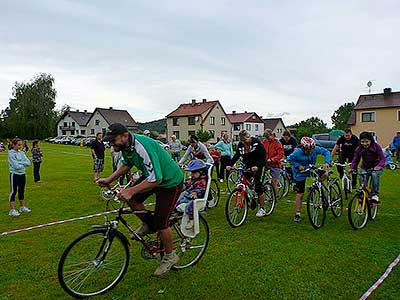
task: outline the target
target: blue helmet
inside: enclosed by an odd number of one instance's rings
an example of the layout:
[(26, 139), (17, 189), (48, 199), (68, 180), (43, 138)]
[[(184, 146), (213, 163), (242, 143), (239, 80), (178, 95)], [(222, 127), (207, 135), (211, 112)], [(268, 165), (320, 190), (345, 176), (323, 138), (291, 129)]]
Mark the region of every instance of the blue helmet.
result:
[(188, 171), (192, 172), (202, 170), (206, 168), (207, 167), (203, 160), (195, 159), (197, 160), (192, 160), (188, 165), (185, 170)]

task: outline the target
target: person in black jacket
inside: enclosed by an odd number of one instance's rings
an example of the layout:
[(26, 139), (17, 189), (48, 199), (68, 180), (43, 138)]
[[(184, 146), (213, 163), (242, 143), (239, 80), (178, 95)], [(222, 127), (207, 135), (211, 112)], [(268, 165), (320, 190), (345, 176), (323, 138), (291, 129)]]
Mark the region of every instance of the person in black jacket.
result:
[(264, 200), (265, 202), (264, 189), (261, 180), (263, 172), (263, 169), (266, 164), (266, 152), (264, 147), (261, 143), (257, 138), (251, 136), (246, 130), (242, 130), (239, 134), (240, 141), (237, 148), (236, 152), (231, 161), (231, 166), (225, 167), (229, 172), (232, 168), (232, 167), (238, 160), (241, 157), (246, 168), (251, 169), (254, 175), (253, 174), (255, 185), (255, 190), (258, 196), (260, 207), (256, 215), (258, 217), (262, 217), (266, 215), (264, 208)]

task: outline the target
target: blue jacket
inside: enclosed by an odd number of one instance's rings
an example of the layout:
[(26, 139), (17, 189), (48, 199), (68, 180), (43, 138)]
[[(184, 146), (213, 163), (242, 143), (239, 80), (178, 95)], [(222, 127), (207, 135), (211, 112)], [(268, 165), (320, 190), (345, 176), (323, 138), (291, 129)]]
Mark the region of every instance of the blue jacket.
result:
[(18, 151), (11, 149), (8, 153), (8, 157), (9, 167), (10, 173), (21, 175), (25, 174), (26, 172), (25, 168), (31, 165), (31, 163), (24, 152), (22, 151)]
[(303, 181), (309, 176), (309, 172), (303, 172), (305, 173), (300, 172), (299, 167), (302, 166), (306, 168), (311, 164), (314, 165), (316, 164), (318, 154), (325, 156), (325, 163), (330, 164), (332, 160), (331, 157), (330, 152), (326, 149), (322, 147), (316, 146), (314, 150), (309, 154), (311, 155), (306, 155), (301, 148), (297, 148), (287, 159), (293, 168), (293, 176), (296, 181)]
[(232, 158), (234, 154), (233, 152), (232, 143), (227, 143), (222, 140), (218, 142), (214, 147), (221, 152), (221, 156), (228, 156), (231, 158)]
[(394, 147), (400, 147), (400, 137), (399, 137), (396, 135), (393, 139), (393, 143)]

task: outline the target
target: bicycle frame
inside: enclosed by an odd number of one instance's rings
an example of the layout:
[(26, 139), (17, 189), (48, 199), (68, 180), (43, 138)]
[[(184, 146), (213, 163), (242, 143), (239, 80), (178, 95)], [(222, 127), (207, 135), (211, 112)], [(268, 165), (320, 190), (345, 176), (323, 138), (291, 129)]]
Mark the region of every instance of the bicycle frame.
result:
[[(241, 201), (239, 205), (240, 209), (244, 208), (243, 207), (243, 202), (245, 198), (245, 193), (249, 194), (249, 188), (250, 190), (254, 188), (254, 183), (253, 183), (248, 179), (245, 176), (243, 167), (239, 167), (234, 170), (239, 171), (240, 177), (240, 181), (235, 188), (240, 189), (241, 195)], [(234, 206), (236, 207), (238, 203), (237, 202), (238, 194), (235, 195)]]

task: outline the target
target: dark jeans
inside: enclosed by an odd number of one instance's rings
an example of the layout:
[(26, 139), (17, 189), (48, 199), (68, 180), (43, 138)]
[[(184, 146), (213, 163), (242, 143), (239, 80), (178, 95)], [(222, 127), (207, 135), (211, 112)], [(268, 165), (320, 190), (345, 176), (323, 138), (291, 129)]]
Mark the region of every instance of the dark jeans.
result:
[[(378, 171), (376, 171), (368, 173), (366, 177), (366, 181), (365, 184), (367, 185), (370, 179), (372, 181), (371, 184), (371, 196), (378, 195), (379, 195), (380, 179), (381, 173), (382, 175), (382, 170)], [(367, 171), (363, 169), (360, 168), (360, 174), (364, 174), (368, 172)], [(363, 178), (361, 175), (360, 181), (364, 179)]]
[(229, 173), (225, 168), (231, 164), (231, 160), (230, 156), (221, 156), (220, 163), (219, 175), (219, 179), (228, 179)]
[(214, 162), (214, 168), (216, 172), (218, 178), (220, 179), (220, 162), (218, 161), (219, 162)]
[(395, 150), (397, 162), (400, 162), (400, 147), (395, 147)]
[(179, 162), (181, 158), (180, 152), (172, 152), (171, 155), (174, 161)]
[[(354, 155), (349, 155), (347, 156), (339, 156), (339, 163), (341, 164), (345, 164), (343, 163), (347, 162), (351, 163)], [(353, 188), (357, 186), (357, 176), (356, 174), (352, 174), (352, 184)], [(337, 169), (341, 179), (344, 175), (344, 171), (343, 167), (339, 166), (337, 166)]]
[(33, 162), (34, 180), (34, 182), (36, 182), (40, 181), (40, 170), (41, 162)]

